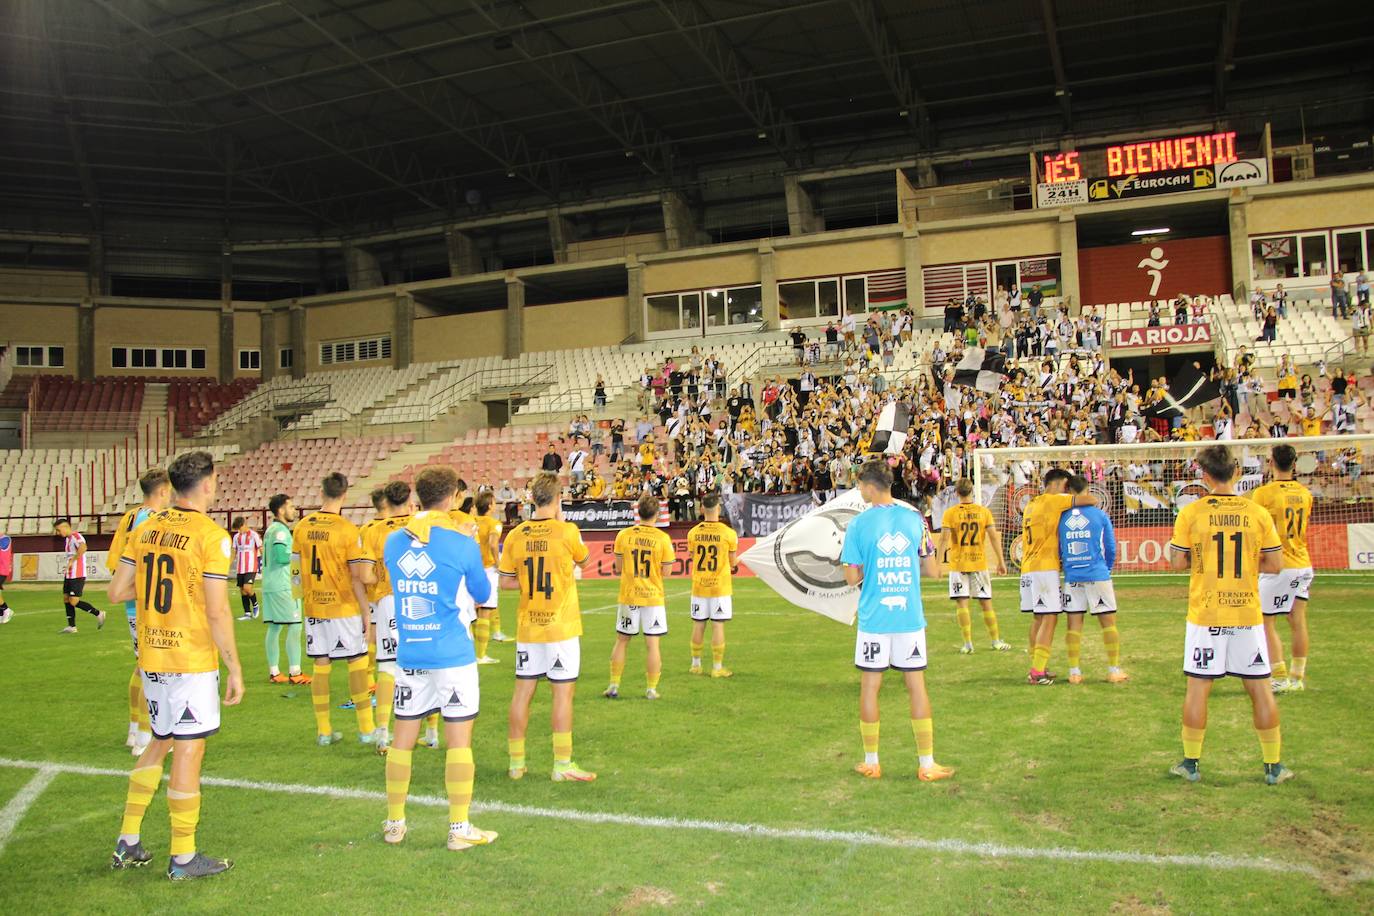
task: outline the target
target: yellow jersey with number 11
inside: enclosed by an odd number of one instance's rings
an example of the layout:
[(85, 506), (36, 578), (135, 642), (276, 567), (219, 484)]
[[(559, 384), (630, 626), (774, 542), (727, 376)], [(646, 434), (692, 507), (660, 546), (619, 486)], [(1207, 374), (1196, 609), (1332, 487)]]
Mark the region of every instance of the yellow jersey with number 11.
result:
[(1191, 560), (1188, 620), (1196, 625), (1214, 627), (1240, 627), (1261, 625), (1262, 619), (1259, 597), (1259, 565), (1261, 554), (1282, 550), (1282, 545), (1270, 514), (1250, 499), (1237, 495), (1209, 495), (1189, 503), (1178, 513), (1170, 548), (1189, 551)]

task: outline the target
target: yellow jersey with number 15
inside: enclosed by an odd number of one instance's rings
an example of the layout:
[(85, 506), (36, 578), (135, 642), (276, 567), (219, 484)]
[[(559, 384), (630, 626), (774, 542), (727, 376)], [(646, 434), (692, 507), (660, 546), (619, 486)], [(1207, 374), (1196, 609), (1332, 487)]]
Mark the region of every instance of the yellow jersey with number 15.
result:
[(519, 592), (517, 642), (552, 643), (579, 636), (583, 633), (574, 567), (586, 559), (588, 552), (576, 525), (555, 519), (532, 519), (519, 524), (506, 537), (499, 564), (499, 575), (517, 580)]
[(647, 607), (661, 607), (665, 605), (665, 595), (661, 564), (673, 562), (674, 552), (671, 537), (657, 528), (642, 524), (636, 524), (620, 531), (616, 536), (613, 551), (619, 559), (621, 570), (618, 600), (620, 604)]
[(987, 507), (972, 502), (953, 505), (946, 510), (942, 518), (941, 528), (950, 532), (950, 545), (945, 562), (951, 570), (959, 572), (982, 572), (988, 568), (986, 545), (989, 530), (994, 522), (991, 512)]
[(1169, 547), (1190, 552), (1191, 568), (1187, 621), (1200, 626), (1219, 627), (1257, 626), (1262, 623), (1259, 595), (1259, 565), (1261, 554), (1282, 550), (1282, 545), (1270, 514), (1255, 502), (1239, 495), (1209, 495), (1189, 503), (1179, 512)]
[(1023, 514), (1021, 572), (1060, 571), (1058, 528), (1061, 514), (1073, 506), (1073, 497), (1068, 494), (1046, 494), (1035, 497), (1027, 506)]
[(1297, 569), (1311, 567), (1311, 561), (1305, 536), (1311, 519), (1313, 497), (1308, 488), (1294, 480), (1272, 481), (1255, 489), (1251, 494), (1251, 498), (1268, 512), (1273, 519), (1283, 546), (1284, 568)]
[(151, 516), (127, 538), (119, 563), (134, 567), (140, 668), (149, 673), (198, 673), (218, 670), (219, 662), (206, 611), (205, 591), (207, 587), (226, 588), (219, 584), (228, 579), (232, 548), (229, 534), (201, 512), (174, 507)]
[(336, 513), (320, 511), (306, 516), (296, 526), (293, 532), (293, 553), (300, 557), (303, 608), (306, 618), (337, 619), (361, 615), (362, 611), (352, 590), (352, 564), (369, 562), (361, 544), (360, 532), (355, 524)]
[(700, 599), (732, 596), (732, 573), (730, 563), (730, 554), (738, 550), (738, 539), (735, 531), (723, 522), (703, 521), (690, 530), (687, 539), (688, 552), (692, 567), (692, 580), (691, 595)]

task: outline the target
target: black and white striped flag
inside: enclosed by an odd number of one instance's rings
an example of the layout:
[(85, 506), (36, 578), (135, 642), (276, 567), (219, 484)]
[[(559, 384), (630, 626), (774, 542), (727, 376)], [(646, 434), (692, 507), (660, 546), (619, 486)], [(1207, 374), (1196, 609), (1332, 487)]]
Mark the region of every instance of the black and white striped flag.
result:
[[(1000, 350), (979, 348), (966, 348), (961, 359), (954, 367), (953, 379), (949, 380), (954, 385), (974, 388), (989, 393), (996, 393), (1002, 381), (1006, 376), (1005, 357)], [(942, 384), (947, 380), (937, 377), (937, 382)]]
[(868, 451), (875, 454), (901, 454), (907, 440), (910, 426), (910, 411), (906, 404), (890, 402), (880, 412), (873, 437)]

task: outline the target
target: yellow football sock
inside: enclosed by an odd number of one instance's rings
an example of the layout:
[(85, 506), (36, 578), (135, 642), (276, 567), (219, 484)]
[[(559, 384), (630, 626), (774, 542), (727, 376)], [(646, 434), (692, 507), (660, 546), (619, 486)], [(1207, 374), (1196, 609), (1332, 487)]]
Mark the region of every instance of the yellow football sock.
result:
[(393, 709), (395, 682), (395, 677), (390, 671), (380, 670), (377, 675), (377, 682), (375, 716), (376, 726), (383, 728), (389, 727)]
[(1102, 639), (1109, 667), (1119, 667), (1120, 659), (1120, 638), (1117, 626), (1113, 625), (1102, 629)]
[(690, 642), (691, 656), (694, 662), (699, 663), (703, 653), (704, 643), (700, 641)]
[(610, 663), (610, 685), (618, 687), (622, 678), (625, 665), (624, 661), (618, 661), (612, 660)]
[(316, 659), (313, 664), (311, 690), (313, 707), (319, 735), (332, 735), (332, 728), (330, 714), (330, 675), (333, 664), (327, 659)]
[(657, 672), (650, 672), (646, 671), (646, 685), (648, 689), (656, 689), (661, 679), (661, 671)]
[(1201, 757), (1205, 733), (1205, 728), (1196, 728), (1185, 725), (1182, 728), (1182, 736), (1184, 757), (1195, 760)]
[(388, 748), (386, 756), (385, 776), (387, 799), (387, 819), (395, 821), (405, 819), (405, 806), (411, 777), (413, 750), (402, 750), (394, 746)]
[[(138, 726), (142, 721), (146, 721), (146, 712), (142, 698), (142, 686), (141, 675), (136, 667), (132, 673), (128, 684), (129, 724)], [(143, 719), (140, 718), (140, 710), (143, 710)]]
[(958, 607), (956, 610), (956, 615), (962, 638), (965, 643), (972, 643), (972, 632), (971, 615), (968, 607)]
[(553, 756), (555, 765), (566, 764), (570, 763), (572, 759), (572, 732), (556, 732), (552, 733)]
[(911, 719), (912, 728), (916, 743), (919, 757), (933, 757), (933, 719), (927, 718), (915, 718)]
[(1305, 671), (1307, 658), (1295, 656), (1292, 660), (1291, 671), (1292, 677), (1300, 681), (1305, 678)]
[(196, 850), (195, 834), (199, 819), (201, 797), (200, 793), (184, 793), (169, 788), (167, 797), (171, 826), (170, 854), (173, 856), (193, 854)]
[(868, 722), (860, 720), (859, 726), (863, 747), (865, 754), (878, 755), (879, 745), (880, 721)]
[(135, 768), (130, 775), (126, 799), (126, 805), (120, 834), (136, 835), (140, 834), (142, 820), (161, 780), (162, 766), (158, 765)]
[(368, 681), (369, 674), (368, 663), (364, 656), (348, 661), (348, 676), (350, 697), (355, 705), (355, 713), (360, 734), (370, 734), (376, 729)]
[[(1081, 631), (1068, 630), (1066, 634), (1067, 661), (1070, 668), (1079, 668), (1081, 659), (1081, 651), (1082, 635)], [(1048, 660), (1048, 652), (1045, 660)]]
[(369, 691), (372, 691), (376, 685), (376, 676), (375, 678), (377, 648), (375, 643), (368, 645), (367, 656), (368, 684)]
[(521, 769), (525, 767), (526, 763), (526, 743), (524, 738), (518, 739), (508, 739), (508, 751), (510, 760), (509, 765), (510, 769)]
[(450, 748), (446, 751), (445, 784), (449, 802), (449, 823), (461, 823), (467, 821), (473, 792), (475, 769), (471, 747), (465, 748)]
[(1273, 679), (1280, 680), (1287, 679), (1289, 674), (1286, 662), (1281, 658), (1271, 662), (1271, 675)]
[(989, 609), (982, 612), (982, 616), (989, 638), (993, 641), (998, 641), (1000, 637), (998, 621), (996, 611)]
[(1037, 644), (1034, 649), (1032, 660), (1032, 670), (1039, 672), (1045, 672), (1051, 652), (1051, 647), (1047, 644)]
[(725, 651), (725, 643), (712, 644), (712, 648), (713, 668), (722, 668)]
[(1268, 764), (1278, 764), (1281, 759), (1281, 744), (1280, 727), (1276, 726), (1269, 729), (1257, 729), (1262, 753), (1263, 763)]
[(473, 639), (475, 651), (478, 658), (486, 657), (490, 640), (491, 628), (490, 620), (479, 616), (473, 623)]
[(439, 727), (440, 717), (440, 712), (431, 713), (431, 714), (425, 719), (425, 727), (427, 731), (437, 731)]
[(502, 633), (500, 611), (499, 607), (491, 609), (491, 614), (490, 618), (491, 626), (491, 632), (496, 633)]

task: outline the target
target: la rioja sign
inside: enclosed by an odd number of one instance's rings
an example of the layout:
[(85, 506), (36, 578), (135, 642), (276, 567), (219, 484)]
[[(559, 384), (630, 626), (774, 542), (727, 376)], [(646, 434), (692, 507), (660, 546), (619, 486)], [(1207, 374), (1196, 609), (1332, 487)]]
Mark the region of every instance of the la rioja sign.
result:
[(1111, 334), (1111, 346), (1115, 349), (1149, 349), (1164, 348), (1164, 352), (1173, 347), (1209, 347), (1213, 341), (1210, 326), (1206, 324), (1189, 324), (1170, 326), (1152, 326), (1114, 329)]

